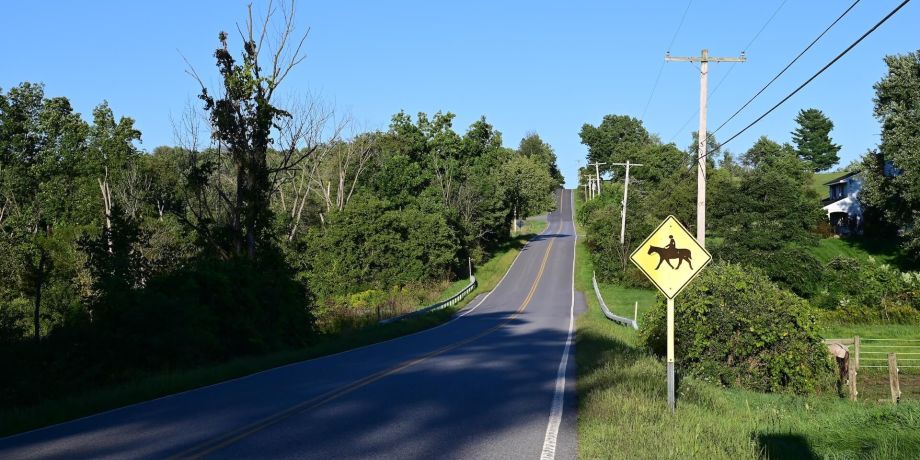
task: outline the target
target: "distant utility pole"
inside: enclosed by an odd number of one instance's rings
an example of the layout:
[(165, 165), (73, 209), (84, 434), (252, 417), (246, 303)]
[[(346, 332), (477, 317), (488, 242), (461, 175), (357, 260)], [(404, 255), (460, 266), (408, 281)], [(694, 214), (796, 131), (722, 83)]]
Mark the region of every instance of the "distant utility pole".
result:
[(596, 185), (594, 180), (594, 176), (590, 175), (587, 175), (587, 182), (589, 193), (589, 198), (592, 199), (595, 197), (595, 191)]
[[(593, 165), (595, 166), (596, 174), (595, 178), (597, 183), (597, 195), (599, 196), (601, 193), (601, 180), (599, 172), (599, 167), (600, 165), (604, 165), (607, 163), (603, 163), (595, 162)], [(588, 166), (590, 166), (593, 164), (588, 162)]]
[(625, 233), (626, 213), (628, 194), (629, 175), (631, 167), (643, 166), (643, 164), (635, 164), (627, 160), (626, 163), (612, 163), (611, 166), (625, 166), (624, 192), (623, 196), (621, 216), (621, 228), (620, 241), (621, 245), (624, 244), (625, 238)]
[(706, 128), (708, 62), (745, 62), (746, 58), (743, 52), (740, 57), (710, 57), (707, 49), (703, 49), (700, 56), (694, 57), (672, 57), (668, 52), (665, 57), (665, 61), (682, 62), (700, 62), (700, 107), (698, 141), (698, 186), (697, 209), (697, 241), (705, 249), (705, 225), (706, 203), (706, 170), (707, 140), (708, 136)]

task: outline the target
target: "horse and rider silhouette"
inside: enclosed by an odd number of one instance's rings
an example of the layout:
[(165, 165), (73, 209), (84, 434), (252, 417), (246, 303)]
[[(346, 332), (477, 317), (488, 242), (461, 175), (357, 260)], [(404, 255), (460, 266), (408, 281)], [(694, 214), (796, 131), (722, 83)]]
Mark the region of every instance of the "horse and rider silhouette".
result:
[[(681, 248), (676, 248), (675, 241), (673, 235), (669, 235), (670, 242), (667, 246), (663, 247), (650, 246), (648, 250), (649, 255), (656, 253), (659, 255), (660, 259), (658, 264), (654, 270), (658, 270), (663, 262), (665, 263), (673, 269), (679, 269), (682, 263), (686, 261), (692, 270), (691, 256), (691, 252), (689, 249)], [(674, 267), (671, 263), (672, 259), (677, 259), (678, 261), (677, 267)]]

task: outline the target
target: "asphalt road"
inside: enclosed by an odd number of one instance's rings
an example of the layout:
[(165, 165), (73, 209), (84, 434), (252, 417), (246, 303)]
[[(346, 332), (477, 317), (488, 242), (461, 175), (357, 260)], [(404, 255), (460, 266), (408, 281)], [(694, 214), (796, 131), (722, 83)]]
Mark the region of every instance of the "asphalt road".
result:
[(575, 458), (576, 452), (573, 317), (585, 308), (582, 296), (573, 289), (574, 248), (571, 191), (561, 191), (559, 210), (548, 215), (548, 229), (526, 246), (498, 286), (487, 296), (476, 299), (450, 321), (438, 327), (371, 346), (290, 365), (7, 438), (0, 439), (0, 458), (341, 458)]

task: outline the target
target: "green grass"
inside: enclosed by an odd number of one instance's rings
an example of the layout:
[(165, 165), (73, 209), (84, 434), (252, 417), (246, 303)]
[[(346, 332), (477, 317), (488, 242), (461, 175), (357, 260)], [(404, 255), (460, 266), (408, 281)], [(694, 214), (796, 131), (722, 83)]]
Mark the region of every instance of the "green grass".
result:
[[(599, 283), (599, 288), (606, 304), (609, 310), (614, 314), (628, 318), (633, 318), (636, 308), (634, 303), (638, 302), (638, 313), (637, 317), (640, 321), (646, 311), (650, 309), (656, 301), (656, 292), (648, 289), (633, 288), (623, 287), (615, 284)], [(586, 294), (594, 295), (593, 289)]]
[[(369, 345), (433, 327), (450, 319), (454, 312), (471, 301), (479, 294), (493, 289), (508, 269), (524, 245), (534, 235), (521, 234), (501, 247), (490, 260), (474, 270), (478, 280), (478, 287), (456, 306), (389, 324), (373, 326), (323, 338), (317, 343), (309, 347), (263, 355), (243, 357), (224, 363), (167, 373), (151, 374), (129, 383), (102, 388), (61, 399), (46, 401), (36, 406), (0, 409), (0, 437), (78, 418), (111, 409), (216, 383), (284, 365)], [(464, 279), (456, 282), (462, 284), (461, 289), (469, 281)]]
[(549, 224), (544, 216), (532, 216), (525, 220), (524, 224), (515, 235), (539, 234), (543, 232)]
[[(616, 458), (639, 459), (677, 458), (704, 459), (788, 458), (880, 459), (916, 458), (920, 448), (920, 403), (908, 402), (896, 406), (865, 402), (852, 403), (833, 396), (801, 397), (727, 389), (689, 377), (680, 381), (676, 415), (666, 412), (665, 364), (638, 345), (636, 331), (613, 324), (601, 314), (591, 287), (591, 268), (585, 247), (579, 243), (577, 255), (576, 287), (586, 293), (589, 310), (578, 319), (576, 338), (579, 455), (583, 458)], [(616, 302), (604, 295), (609, 305)]]
[(844, 257), (853, 258), (865, 262), (872, 258), (879, 262), (896, 266), (901, 265), (903, 256), (897, 241), (880, 241), (861, 238), (849, 238), (845, 239), (835, 238), (820, 239), (818, 246), (810, 249), (811, 253), (824, 265), (836, 257)]
[(824, 199), (829, 197), (829, 187), (824, 184), (847, 173), (843, 172), (829, 172), (827, 173), (818, 173), (814, 174), (812, 184), (813, 189), (818, 193), (819, 199)]
[(899, 339), (920, 339), (920, 326), (915, 325), (893, 324), (826, 324), (821, 327), (821, 336), (827, 338), (851, 338), (857, 335), (861, 337), (876, 338)]

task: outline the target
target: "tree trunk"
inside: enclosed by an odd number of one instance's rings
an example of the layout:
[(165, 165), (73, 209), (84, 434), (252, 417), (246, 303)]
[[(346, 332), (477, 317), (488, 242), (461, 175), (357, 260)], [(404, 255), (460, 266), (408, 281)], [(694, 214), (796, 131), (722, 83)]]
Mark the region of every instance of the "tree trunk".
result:
[(33, 310), (34, 332), (34, 338), (37, 343), (40, 339), (40, 313), (42, 290), (44, 281), (45, 269), (47, 255), (44, 250), (40, 250), (40, 257), (37, 269), (37, 274), (35, 284), (34, 311)]

